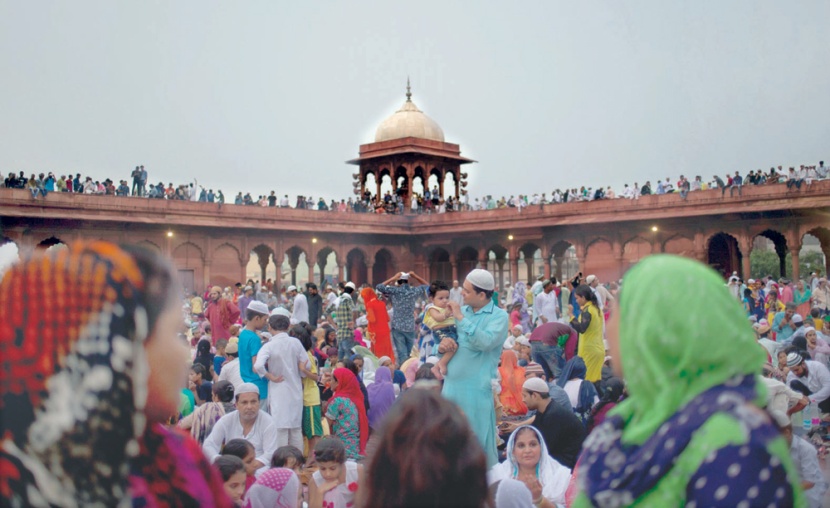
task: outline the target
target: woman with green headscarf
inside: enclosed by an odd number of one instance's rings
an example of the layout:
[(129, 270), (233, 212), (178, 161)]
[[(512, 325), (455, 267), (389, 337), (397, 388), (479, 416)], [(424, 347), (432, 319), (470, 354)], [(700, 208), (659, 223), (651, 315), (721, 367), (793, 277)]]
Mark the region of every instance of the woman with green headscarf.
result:
[(607, 336), (616, 374), (625, 377), (630, 397), (613, 409), (604, 423), (597, 427), (586, 441), (576, 471), (580, 492), (573, 506), (621, 507), (630, 505), (663, 507), (680, 506), (806, 506), (786, 444), (762, 408), (766, 392), (759, 380), (764, 357), (738, 301), (728, 291), (715, 271), (691, 259), (659, 254), (645, 259), (627, 273), (620, 295), (618, 308), (607, 325)]

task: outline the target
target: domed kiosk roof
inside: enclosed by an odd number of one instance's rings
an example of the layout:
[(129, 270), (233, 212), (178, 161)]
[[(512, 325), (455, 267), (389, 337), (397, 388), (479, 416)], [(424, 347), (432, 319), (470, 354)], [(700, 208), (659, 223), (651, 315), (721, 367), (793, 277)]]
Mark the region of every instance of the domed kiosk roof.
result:
[(400, 109), (382, 122), (375, 132), (375, 142), (412, 137), (444, 142), (444, 134), (441, 128), (437, 123), (422, 112), (411, 100), (411, 93), (409, 83), (407, 83), (406, 101)]

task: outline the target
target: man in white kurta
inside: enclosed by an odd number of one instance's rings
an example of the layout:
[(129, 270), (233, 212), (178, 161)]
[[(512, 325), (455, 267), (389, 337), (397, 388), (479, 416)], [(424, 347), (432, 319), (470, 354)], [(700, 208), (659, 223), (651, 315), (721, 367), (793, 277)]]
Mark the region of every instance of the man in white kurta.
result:
[(302, 372), (309, 373), (311, 368), (307, 353), (298, 339), (288, 335), (289, 317), (275, 312), (269, 319), (272, 336), (271, 340), (262, 347), (257, 355), (254, 370), (260, 375), (269, 380), (268, 391), (269, 407), (271, 408), (272, 420), (277, 430), (276, 441), (277, 447), (290, 445), (303, 450), (302, 422), (303, 400)]
[(293, 304), (293, 310), (291, 318), (294, 322), (298, 323), (302, 322), (309, 323), (309, 311), (307, 298), (304, 293), (299, 292), (295, 286), (291, 286), (287, 289), (291, 292), (294, 299)]
[(253, 383), (242, 383), (236, 393), (237, 411), (226, 414), (216, 422), (203, 444), (203, 452), (211, 463), (220, 455), (223, 445), (233, 439), (245, 439), (254, 446), (257, 465), (257, 475), (269, 469), (272, 456), (277, 448), (276, 439), (276, 429), (270, 416), (266, 412), (259, 410), (259, 389)]

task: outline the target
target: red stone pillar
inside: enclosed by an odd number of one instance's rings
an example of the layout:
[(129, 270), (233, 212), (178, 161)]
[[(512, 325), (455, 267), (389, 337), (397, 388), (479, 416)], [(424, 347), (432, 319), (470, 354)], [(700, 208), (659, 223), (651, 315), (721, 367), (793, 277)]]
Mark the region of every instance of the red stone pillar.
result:
[(544, 261), (544, 273), (545, 279), (550, 279), (551, 277), (552, 268), (551, 265), (551, 261), (549, 257), (546, 257)]
[(458, 267), (456, 262), (451, 262), (452, 273), (452, 277), (453, 281), (458, 280)]
[[(374, 287), (375, 283), (373, 280), (373, 269), (374, 263), (368, 262), (367, 260), (366, 265), (367, 272), (366, 276), (367, 284), (370, 286)], [(379, 282), (377, 283), (381, 282), (383, 281), (377, 281)]]

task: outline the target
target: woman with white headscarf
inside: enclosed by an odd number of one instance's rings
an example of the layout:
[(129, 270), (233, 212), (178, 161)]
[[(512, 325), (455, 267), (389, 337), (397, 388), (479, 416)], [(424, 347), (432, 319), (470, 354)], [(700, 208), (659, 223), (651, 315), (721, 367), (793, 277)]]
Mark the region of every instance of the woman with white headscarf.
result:
[(511, 479), (522, 481), (531, 492), (533, 504), (539, 508), (551, 508), (565, 505), (565, 494), (571, 478), (571, 471), (551, 457), (541, 433), (535, 427), (524, 425), (515, 430), (510, 437), (507, 444), (507, 458), (505, 462), (495, 465), (488, 473), (488, 483), (492, 484), (498, 481)]
[(495, 508), (533, 508), (532, 496), (526, 485), (520, 481), (508, 478), (495, 483), (491, 486), (491, 490), (495, 504)]

